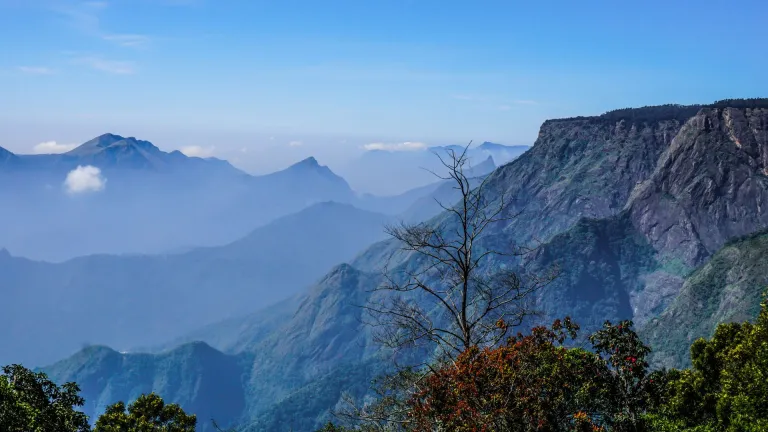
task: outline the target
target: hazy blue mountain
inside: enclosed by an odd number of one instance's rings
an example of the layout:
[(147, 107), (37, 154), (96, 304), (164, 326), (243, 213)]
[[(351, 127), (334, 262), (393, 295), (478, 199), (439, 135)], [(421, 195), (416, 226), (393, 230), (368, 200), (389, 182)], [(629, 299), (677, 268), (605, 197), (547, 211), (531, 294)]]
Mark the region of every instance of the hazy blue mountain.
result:
[(386, 216), (357, 209), (347, 204), (320, 203), (259, 228), (245, 238), (221, 247), (199, 248), (185, 253), (164, 255), (94, 255), (53, 264), (12, 257), (6, 252), (0, 255), (0, 285), (5, 304), (15, 305), (0, 317), (0, 324), (5, 330), (0, 337), (0, 363), (21, 362), (32, 365), (48, 363), (71, 353), (86, 343), (104, 344), (121, 349), (161, 343), (209, 323), (251, 312), (286, 298), (311, 284), (333, 265), (347, 261), (366, 246), (384, 237), (383, 224), (390, 219)]
[(6, 170), (12, 167), (18, 163), (18, 157), (11, 152), (1, 147), (0, 148), (0, 169)]
[(49, 174), (59, 175), (61, 171), (67, 171), (75, 168), (79, 165), (93, 165), (104, 171), (132, 171), (136, 170), (160, 172), (173, 171), (177, 173), (188, 171), (192, 174), (198, 174), (200, 169), (207, 169), (209, 174), (214, 171), (218, 174), (227, 174), (235, 176), (245, 176), (243, 172), (235, 168), (225, 161), (214, 158), (205, 158), (189, 157), (176, 150), (169, 153), (161, 150), (150, 142), (137, 139), (133, 137), (124, 137), (108, 133), (94, 138), (68, 152), (59, 154), (16, 155), (19, 167), (27, 171), (35, 172), (38, 176), (45, 176)]
[[(278, 172), (260, 176), (249, 176), (220, 159), (188, 157), (178, 151), (164, 152), (149, 142), (105, 133), (66, 153), (46, 155), (16, 155), (0, 151), (0, 202), (5, 203), (7, 211), (0, 213), (0, 246), (9, 249), (14, 255), (51, 261), (59, 261), (95, 253), (161, 253), (198, 246), (214, 246), (234, 241), (256, 228), (285, 215), (297, 212), (315, 203), (329, 201), (353, 204), (360, 208), (392, 215), (400, 214), (417, 199), (430, 192), (429, 186), (392, 197), (380, 197), (353, 192), (345, 180), (311, 157)], [(103, 190), (69, 194), (64, 184), (68, 174), (79, 166), (93, 166), (99, 169)]]
[[(426, 186), (418, 187), (396, 196), (382, 197), (367, 195), (360, 197), (357, 202), (364, 208), (395, 215), (400, 219), (410, 222), (419, 222), (427, 220), (443, 211), (439, 203), (447, 205), (455, 203), (460, 197), (459, 191), (455, 190), (451, 181), (445, 180), (440, 180)], [(485, 161), (466, 170), (465, 174), (472, 179), (473, 184), (479, 184), (480, 179), (489, 174), (497, 167), (490, 155)]]
[[(496, 169), (487, 179), (491, 197), (513, 197), (510, 213), (519, 215), (494, 227), (478, 242), (503, 249), (522, 243), (541, 242), (524, 267), (525, 272), (537, 272), (559, 263), (563, 274), (536, 298), (542, 321), (570, 314), (586, 331), (607, 319), (634, 319), (652, 335), (677, 327), (676, 340), (684, 342), (710, 331), (716, 320), (748, 317), (765, 281), (760, 262), (768, 216), (763, 210), (768, 191), (768, 100), (757, 100), (745, 105), (742, 101), (725, 101), (709, 106), (666, 106), (618, 110), (598, 116), (545, 121), (535, 145), (519, 158)], [(366, 382), (386, 366), (388, 353), (374, 343), (370, 328), (361, 323), (361, 305), (383, 294), (370, 291), (382, 280), (381, 269), (390, 256), (390, 268), (408, 267), (415, 271), (427, 264), (399, 250), (393, 241), (382, 241), (369, 247), (348, 264), (336, 266), (302, 296), (283, 304), (285, 311), (274, 314), (254, 314), (234, 325), (216, 324), (197, 334), (215, 342), (239, 359), (244, 376), (245, 406), (237, 421), (255, 431), (284, 426), (276, 420), (289, 418), (295, 430), (313, 430), (337, 402), (342, 388), (362, 396), (366, 387), (348, 382), (353, 372), (357, 383)], [(487, 262), (485, 270), (493, 271), (496, 266), (521, 264), (514, 258)], [(452, 223), (446, 214), (439, 214), (429, 223)], [(81, 360), (70, 358), (59, 364), (73, 369)], [(673, 361), (679, 347), (663, 347)], [(745, 270), (744, 278), (729, 272), (733, 268)], [(245, 323), (266, 329), (264, 334)], [(754, 234), (728, 243), (730, 238)], [(71, 376), (57, 373), (59, 380)], [(240, 334), (244, 343), (235, 341)], [(707, 311), (721, 311), (712, 316)]]
[(187, 333), (178, 338), (152, 346), (136, 347), (126, 351), (144, 353), (157, 353), (171, 350), (181, 345), (192, 342), (201, 341), (220, 351), (231, 354), (247, 351), (256, 346), (266, 338), (272, 336), (273, 332), (284, 324), (286, 317), (294, 313), (302, 300), (303, 302), (305, 291), (301, 292), (269, 306), (251, 313), (215, 322)]
[[(414, 187), (431, 184), (435, 181), (435, 173), (442, 175), (448, 173), (435, 155), (447, 156), (449, 151), (460, 152), (464, 151), (465, 146), (438, 146), (406, 151), (370, 150), (338, 170), (350, 183), (354, 189), (378, 195), (396, 195)], [(505, 146), (500, 144), (484, 143), (478, 146), (474, 146), (469, 149), (467, 155), (471, 165), (479, 165), (483, 163), (490, 157), (498, 165), (502, 165), (521, 155), (531, 147), (527, 146)]]
[(488, 156), (485, 160), (473, 166), (470, 166), (464, 173), (469, 177), (477, 177), (486, 175), (491, 173), (497, 166), (492, 156)]
[(217, 420), (223, 426), (240, 416), (245, 406), (245, 394), (242, 382), (242, 370), (239, 358), (226, 355), (201, 342), (193, 342), (158, 355), (141, 354), (125, 355), (104, 346), (92, 346), (84, 349), (67, 361), (57, 363), (47, 370), (53, 377), (65, 377), (78, 383), (84, 393), (101, 395), (87, 400), (82, 409), (94, 419), (93, 413), (101, 413), (109, 405), (119, 400), (133, 400), (142, 394), (154, 391), (180, 403), (185, 409), (196, 414), (200, 431), (213, 431), (211, 419)]
[(422, 198), (430, 195), (442, 185), (443, 181), (435, 181), (427, 185), (414, 188), (400, 194), (385, 196), (378, 196), (365, 193), (359, 194), (356, 200), (356, 206), (368, 210), (393, 215), (400, 215)]
[[(415, 201), (406, 209), (398, 215), (400, 219), (410, 223), (415, 223), (425, 221), (440, 214), (445, 209), (442, 207), (453, 205), (461, 199), (461, 192), (455, 188), (455, 183), (449, 180), (440, 181), (440, 186), (434, 189), (430, 194), (423, 196)], [(482, 176), (470, 177), (470, 187), (477, 187), (482, 181), (488, 173)], [(477, 170), (481, 172), (484, 170)]]
[[(53, 261), (62, 261), (73, 257), (97, 253), (156, 253), (193, 246), (214, 246), (234, 241), (256, 228), (285, 215), (297, 212), (315, 203), (329, 201), (352, 203), (362, 202), (345, 181), (311, 157), (281, 171), (261, 176), (249, 176), (221, 160), (188, 157), (177, 151), (166, 153), (147, 141), (106, 134), (89, 141), (65, 154), (43, 155), (14, 155), (9, 152), (0, 152), (3, 165), (12, 164), (14, 169), (1, 169), (0, 200), (6, 210), (0, 213), (0, 246), (9, 249), (14, 255)], [(80, 166), (99, 167), (103, 190), (68, 193), (64, 183), (68, 174)], [(365, 200), (369, 208), (383, 208), (373, 196)], [(398, 208), (410, 205), (406, 196)]]

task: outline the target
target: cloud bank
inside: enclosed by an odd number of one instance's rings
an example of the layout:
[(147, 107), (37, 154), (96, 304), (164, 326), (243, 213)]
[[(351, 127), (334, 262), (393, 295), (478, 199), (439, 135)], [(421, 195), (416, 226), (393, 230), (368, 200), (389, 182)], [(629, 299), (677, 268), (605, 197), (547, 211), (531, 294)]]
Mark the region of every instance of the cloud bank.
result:
[(427, 148), (427, 144), (420, 142), (404, 142), (400, 143), (372, 143), (364, 145), (363, 148), (368, 151), (373, 150), (398, 151), (414, 151), (423, 150)]
[(182, 153), (189, 157), (193, 157), (206, 158), (213, 156), (215, 147), (204, 147), (194, 145), (196, 146), (187, 146), (180, 149)]
[(107, 180), (101, 174), (101, 170), (94, 166), (88, 165), (86, 166), (79, 166), (75, 169), (69, 172), (65, 180), (64, 185), (68, 193), (75, 194), (100, 191), (104, 189)]
[(37, 144), (33, 148), (33, 154), (58, 154), (67, 152), (77, 147), (77, 144), (59, 144), (55, 141), (48, 141)]

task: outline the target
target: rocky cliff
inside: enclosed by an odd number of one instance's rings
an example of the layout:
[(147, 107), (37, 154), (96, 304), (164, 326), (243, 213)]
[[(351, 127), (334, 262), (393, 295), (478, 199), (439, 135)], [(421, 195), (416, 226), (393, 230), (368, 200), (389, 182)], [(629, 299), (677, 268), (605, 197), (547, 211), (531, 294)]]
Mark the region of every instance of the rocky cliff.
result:
[(629, 205), (632, 221), (661, 254), (676, 256), (692, 267), (700, 264), (720, 248), (730, 238), (751, 233), (768, 225), (768, 108), (704, 108), (687, 122), (660, 157), (653, 174), (636, 189)]

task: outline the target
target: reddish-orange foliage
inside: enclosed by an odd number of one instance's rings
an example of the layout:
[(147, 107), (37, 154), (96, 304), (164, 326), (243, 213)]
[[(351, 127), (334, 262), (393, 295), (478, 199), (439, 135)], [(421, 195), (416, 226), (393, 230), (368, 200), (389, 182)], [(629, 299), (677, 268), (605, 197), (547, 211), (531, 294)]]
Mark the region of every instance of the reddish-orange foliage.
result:
[(510, 338), (506, 345), (492, 349), (473, 348), (461, 354), (455, 363), (442, 368), (427, 378), (421, 390), (410, 401), (413, 419), (418, 431), (433, 431), (437, 425), (441, 430), (482, 432), (505, 431), (601, 431), (592, 419), (596, 410), (593, 401), (600, 388), (595, 379), (606, 376), (605, 364), (596, 354), (580, 349), (567, 349), (561, 345), (566, 337), (575, 335), (577, 327), (568, 320), (562, 322), (557, 320), (551, 328), (537, 327), (529, 335)]

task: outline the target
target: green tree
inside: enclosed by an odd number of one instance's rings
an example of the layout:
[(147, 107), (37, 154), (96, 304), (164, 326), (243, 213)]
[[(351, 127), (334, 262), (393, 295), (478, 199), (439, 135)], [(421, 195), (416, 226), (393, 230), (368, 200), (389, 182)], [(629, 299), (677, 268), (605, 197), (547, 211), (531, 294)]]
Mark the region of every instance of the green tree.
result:
[(768, 430), (768, 302), (762, 301), (759, 315), (755, 323), (736, 323), (720, 324), (711, 339), (697, 339), (691, 347), (692, 369), (680, 371), (670, 371), (668, 375), (667, 400), (656, 413), (650, 416), (657, 430), (681, 431), (752, 432)]
[(592, 345), (592, 350), (601, 357), (604, 367), (598, 370), (598, 375), (591, 378), (598, 385), (601, 404), (599, 415), (608, 430), (630, 432), (652, 430), (647, 423), (646, 414), (656, 409), (661, 403), (665, 376), (663, 372), (651, 372), (646, 358), (651, 351), (640, 339), (634, 330), (632, 321), (626, 320), (614, 325), (608, 321), (604, 323), (603, 328), (590, 335), (589, 339)]
[(147, 395), (142, 395), (126, 408), (124, 402), (118, 402), (108, 407), (104, 414), (100, 416), (96, 423), (94, 432), (194, 432), (197, 421), (196, 416), (186, 414), (178, 404), (165, 404), (161, 397), (152, 393)]
[(317, 430), (316, 432), (352, 432), (353, 430), (345, 427), (336, 425), (331, 422), (327, 422), (322, 428)]
[(87, 416), (75, 408), (82, 406), (85, 401), (79, 395), (80, 388), (74, 383), (67, 383), (59, 387), (47, 378), (46, 374), (34, 372), (19, 365), (15, 364), (3, 367), (0, 377), (0, 431), (9, 432), (85, 432), (90, 430)]

